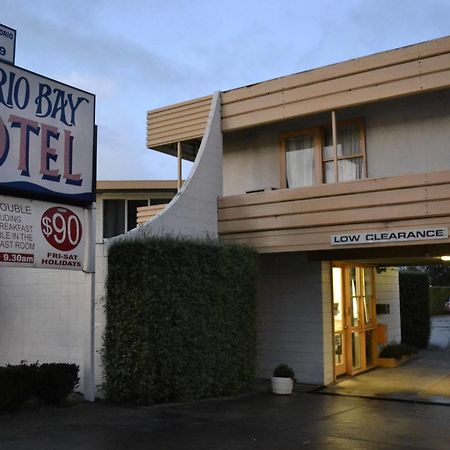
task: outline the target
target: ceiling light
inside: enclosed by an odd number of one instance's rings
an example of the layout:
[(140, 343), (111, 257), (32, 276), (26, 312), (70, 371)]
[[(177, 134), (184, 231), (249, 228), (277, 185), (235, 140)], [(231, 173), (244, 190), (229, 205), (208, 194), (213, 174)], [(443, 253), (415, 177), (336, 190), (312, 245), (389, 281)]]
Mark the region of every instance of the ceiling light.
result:
[(444, 255), (446, 256), (441, 256), (441, 260), (444, 261), (450, 261), (450, 256)]

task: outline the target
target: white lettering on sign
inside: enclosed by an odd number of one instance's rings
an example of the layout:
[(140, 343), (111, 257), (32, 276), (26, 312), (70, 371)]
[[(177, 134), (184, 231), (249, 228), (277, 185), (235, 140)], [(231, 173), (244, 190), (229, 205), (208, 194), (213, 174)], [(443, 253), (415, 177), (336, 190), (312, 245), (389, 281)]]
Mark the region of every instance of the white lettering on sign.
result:
[(402, 242), (423, 240), (448, 239), (448, 227), (436, 227), (438, 228), (415, 229), (388, 231), (370, 231), (358, 233), (352, 233), (332, 235), (331, 238), (331, 245), (374, 244), (381, 243)]

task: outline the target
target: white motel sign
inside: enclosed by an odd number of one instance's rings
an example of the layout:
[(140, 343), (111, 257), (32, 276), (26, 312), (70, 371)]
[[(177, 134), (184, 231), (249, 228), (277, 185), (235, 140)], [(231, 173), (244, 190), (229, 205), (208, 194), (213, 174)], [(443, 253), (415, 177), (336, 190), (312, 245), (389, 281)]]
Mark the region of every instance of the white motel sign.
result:
[(0, 188), (3, 193), (78, 204), (91, 204), (94, 200), (94, 142), (95, 96), (91, 94), (5, 63), (0, 62)]

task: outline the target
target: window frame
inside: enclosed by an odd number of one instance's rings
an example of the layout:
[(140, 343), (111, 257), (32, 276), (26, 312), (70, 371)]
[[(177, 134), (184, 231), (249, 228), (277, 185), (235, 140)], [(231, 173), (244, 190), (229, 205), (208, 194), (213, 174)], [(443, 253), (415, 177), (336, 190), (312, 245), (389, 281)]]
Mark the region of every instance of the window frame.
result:
[[(329, 123), (314, 127), (307, 128), (295, 131), (284, 132), (279, 135), (280, 176), (280, 185), (282, 189), (288, 188), (287, 183), (286, 150), (286, 141), (291, 138), (308, 135), (314, 137), (314, 176), (315, 184), (307, 187), (313, 187), (317, 185), (337, 183), (341, 183), (346, 181), (339, 181), (338, 170), (338, 161), (355, 158), (362, 158), (362, 165), (363, 175), (361, 179), (368, 178), (366, 144), (365, 121), (363, 118), (355, 118), (336, 122), (336, 128), (338, 132), (340, 127), (356, 125), (359, 133), (359, 141), (362, 152), (358, 154), (349, 156), (338, 156), (335, 151), (332, 159), (325, 159), (324, 156), (325, 131), (332, 132), (332, 124)], [(335, 168), (336, 180), (329, 183), (325, 183), (325, 175), (324, 166), (325, 162), (334, 162)]]
[[(128, 216), (129, 202), (136, 201), (147, 201), (147, 206), (151, 206), (154, 204), (168, 204), (177, 193), (150, 193), (152, 194), (138, 192), (131, 194), (108, 192), (101, 196), (102, 209), (101, 216), (101, 233), (102, 239), (109, 239), (124, 233), (128, 232)], [(108, 200), (124, 201), (124, 231), (108, 238), (105, 237), (105, 213), (104, 202)], [(164, 203), (160, 202), (162, 200), (168, 200)], [(152, 201), (158, 201), (154, 203)]]

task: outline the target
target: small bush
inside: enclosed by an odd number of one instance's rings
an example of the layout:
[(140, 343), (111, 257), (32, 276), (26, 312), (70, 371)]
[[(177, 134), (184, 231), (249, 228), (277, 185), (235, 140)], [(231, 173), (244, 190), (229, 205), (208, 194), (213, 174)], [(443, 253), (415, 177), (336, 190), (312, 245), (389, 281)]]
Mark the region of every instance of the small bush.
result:
[(8, 365), (4, 367), (0, 367), (0, 410), (12, 410), (17, 408), (27, 399), (33, 395), (35, 387), (36, 377), (38, 369), (38, 365), (37, 363), (29, 365), (22, 363), (19, 365)]
[(37, 396), (49, 404), (58, 404), (79, 384), (79, 378), (78, 376), (79, 368), (76, 364), (58, 363), (52, 363), (48, 364), (42, 364), (39, 368), (36, 383), (36, 392)]
[(429, 294), (430, 296), (429, 301), (430, 305), (429, 307), (430, 311), (430, 315), (437, 315), (450, 314), (445, 308), (445, 303), (450, 297), (450, 287), (433, 287), (435, 286), (429, 288)]
[(389, 344), (382, 349), (378, 357), (385, 358), (395, 358), (396, 360), (400, 360), (405, 356), (409, 357), (413, 356), (417, 354), (417, 349), (409, 345), (405, 344)]
[(285, 364), (280, 364), (274, 369), (273, 376), (276, 377), (289, 378), (294, 379), (295, 377), (295, 373), (293, 369), (287, 365)]

